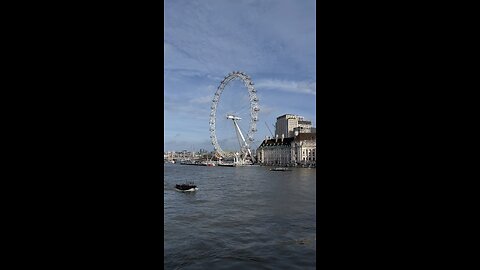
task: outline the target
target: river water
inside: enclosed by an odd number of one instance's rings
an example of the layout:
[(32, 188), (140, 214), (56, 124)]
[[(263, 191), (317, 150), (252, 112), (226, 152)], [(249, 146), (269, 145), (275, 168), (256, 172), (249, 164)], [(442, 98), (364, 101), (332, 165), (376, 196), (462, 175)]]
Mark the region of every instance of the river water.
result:
[[(290, 172), (269, 171), (270, 167), (212, 167), (164, 164), (164, 269), (314, 269), (316, 265), (316, 169), (294, 168)], [(175, 184), (193, 180), (199, 189), (195, 192), (179, 192), (174, 189)]]

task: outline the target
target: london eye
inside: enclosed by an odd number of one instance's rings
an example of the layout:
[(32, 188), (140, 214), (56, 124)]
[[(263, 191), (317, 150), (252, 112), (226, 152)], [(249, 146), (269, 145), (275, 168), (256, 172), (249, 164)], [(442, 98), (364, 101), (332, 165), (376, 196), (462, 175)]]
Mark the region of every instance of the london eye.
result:
[[(215, 93), (212, 101), (209, 125), (210, 125), (210, 134), (211, 142), (218, 157), (226, 160), (233, 159), (236, 164), (250, 164), (255, 161), (251, 148), (257, 128), (259, 107), (256, 92), (253, 81), (246, 73), (239, 71), (235, 71), (225, 76), (218, 87)], [(230, 148), (227, 152), (218, 137), (220, 130), (219, 122), (225, 123), (222, 128), (225, 134), (236, 134), (236, 139), (237, 143), (235, 149)], [(225, 106), (225, 110), (219, 110), (223, 102), (228, 102), (222, 98), (227, 92), (234, 101)], [(238, 89), (230, 89), (232, 85), (235, 81), (239, 81), (244, 85)], [(229, 121), (229, 126), (226, 125)], [(246, 135), (243, 134), (246, 130)]]

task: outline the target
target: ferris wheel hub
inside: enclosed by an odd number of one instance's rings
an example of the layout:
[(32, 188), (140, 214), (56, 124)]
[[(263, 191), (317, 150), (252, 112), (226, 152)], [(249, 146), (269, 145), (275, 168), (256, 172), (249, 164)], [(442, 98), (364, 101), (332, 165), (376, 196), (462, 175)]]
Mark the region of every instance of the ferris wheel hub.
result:
[(226, 118), (229, 119), (236, 120), (240, 120), (243, 119), (234, 115), (228, 114), (227, 114)]

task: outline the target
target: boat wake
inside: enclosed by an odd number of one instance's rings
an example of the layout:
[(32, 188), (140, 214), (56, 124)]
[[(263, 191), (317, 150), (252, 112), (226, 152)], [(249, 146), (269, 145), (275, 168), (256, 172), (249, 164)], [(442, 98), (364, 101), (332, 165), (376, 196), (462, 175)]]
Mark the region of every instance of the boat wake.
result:
[(180, 190), (182, 189), (175, 188), (176, 191), (183, 192), (191, 192), (199, 190), (197, 189), (199, 188), (193, 188), (185, 190)]

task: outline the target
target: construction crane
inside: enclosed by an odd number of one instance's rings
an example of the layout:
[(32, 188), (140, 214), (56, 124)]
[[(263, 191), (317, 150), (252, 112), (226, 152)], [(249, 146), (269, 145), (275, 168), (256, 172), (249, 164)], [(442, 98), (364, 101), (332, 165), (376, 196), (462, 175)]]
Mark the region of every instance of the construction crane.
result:
[(272, 132), (268, 126), (268, 125), (265, 120), (265, 126), (266, 124), (267, 128), (270, 132), (272, 136), (273, 139), (274, 136)]

